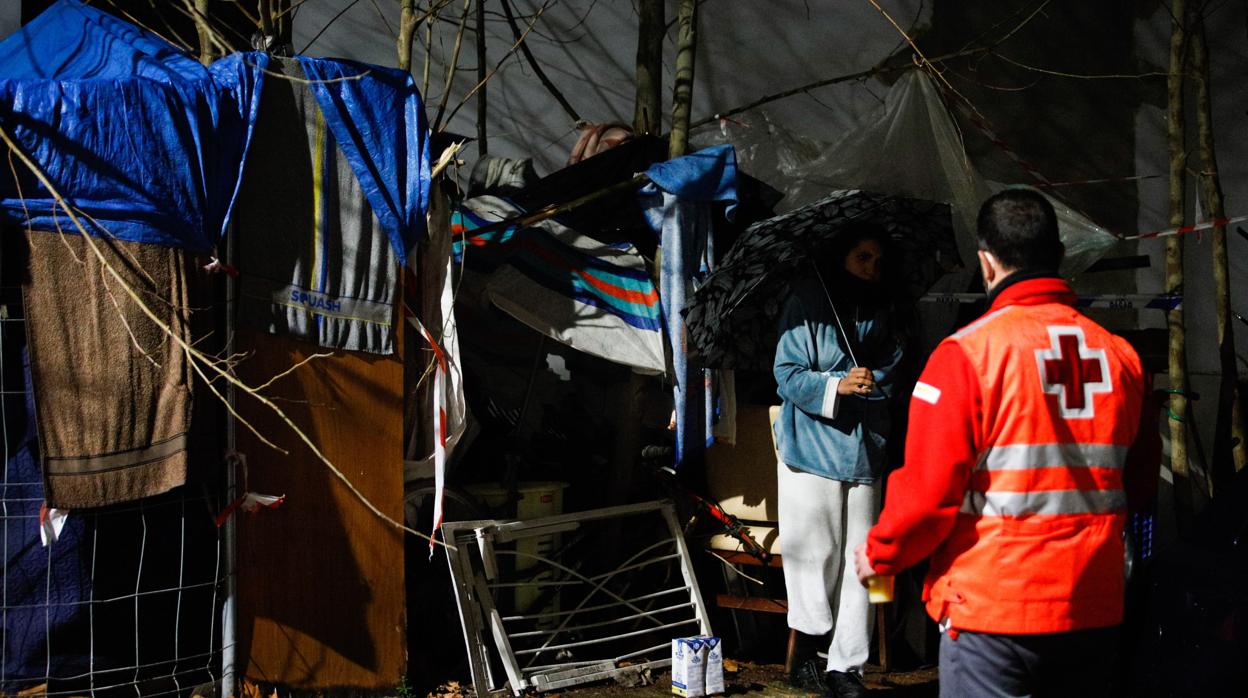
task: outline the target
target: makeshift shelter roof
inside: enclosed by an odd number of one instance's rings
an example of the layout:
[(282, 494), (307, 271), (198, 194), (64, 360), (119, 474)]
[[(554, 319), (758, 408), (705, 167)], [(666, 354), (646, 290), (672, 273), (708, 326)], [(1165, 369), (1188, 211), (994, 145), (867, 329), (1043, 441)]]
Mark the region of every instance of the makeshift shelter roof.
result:
[[(0, 126), (37, 162), (57, 191), (79, 210), (97, 234), (200, 251), (211, 249), (226, 228), (242, 177), (269, 60), (263, 53), (233, 54), (206, 67), (159, 37), (76, 0), (62, 0), (0, 43)], [(401, 261), (424, 231), (429, 179), (428, 132), (420, 97), (410, 76), (402, 71), (340, 60), (299, 58), (325, 118)], [(40, 230), (72, 229), (52, 193), (27, 172), (0, 173), (0, 216), (10, 222)]]

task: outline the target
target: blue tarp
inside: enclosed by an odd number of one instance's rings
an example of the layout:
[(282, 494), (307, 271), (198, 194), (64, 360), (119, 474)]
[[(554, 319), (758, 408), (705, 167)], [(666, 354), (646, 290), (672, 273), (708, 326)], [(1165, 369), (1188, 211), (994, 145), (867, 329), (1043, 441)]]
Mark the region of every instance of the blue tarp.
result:
[[(62, 0), (0, 43), (0, 124), (42, 168), (55, 187), (99, 226), (118, 239), (208, 250), (224, 230), (240, 179), (268, 57), (261, 54), (237, 54), (206, 68), (159, 38), (77, 0)], [(0, 168), (0, 212), (7, 220), (42, 230), (73, 228), (47, 191), (19, 163), (16, 183), (8, 168)]]
[[(734, 214), (738, 198), (736, 189), (737, 173), (735, 150), (729, 143), (705, 148), (687, 155), (651, 165), (646, 171), (646, 175), (657, 188), (672, 194), (685, 201), (709, 202), (713, 201), (726, 202), (725, 215), (731, 220)], [(652, 226), (657, 230), (659, 225), (652, 222)]]
[(298, 57), (329, 128), (351, 167), (372, 209), (389, 238), (401, 263), (405, 263), (406, 253), (425, 233), (430, 177), (428, 128), (422, 102), (411, 75), (403, 71), (347, 61)]
[[(198, 251), (210, 250), (228, 225), (257, 115), (269, 57), (260, 53), (233, 54), (206, 67), (160, 38), (77, 0), (62, 0), (0, 43), (0, 125), (34, 158), (56, 188), (100, 228), (119, 239), (167, 245)], [(428, 135), (420, 97), (410, 76), (395, 70), (335, 60), (300, 59), (327, 121), (401, 260), (424, 232), (429, 180)], [(0, 215), (10, 222), (42, 230), (73, 229), (48, 192), (18, 163), (16, 181), (8, 168), (0, 168)]]

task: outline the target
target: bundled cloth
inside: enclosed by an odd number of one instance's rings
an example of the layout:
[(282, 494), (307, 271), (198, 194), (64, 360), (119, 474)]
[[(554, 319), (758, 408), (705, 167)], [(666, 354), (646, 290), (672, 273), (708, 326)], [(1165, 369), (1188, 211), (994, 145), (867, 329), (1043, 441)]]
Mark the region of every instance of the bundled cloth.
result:
[(29, 280), (23, 287), (40, 449), (48, 506), (65, 509), (96, 507), (156, 495), (186, 482), (192, 409), (192, 367), (185, 350), (143, 312), (122, 286), (130, 286), (159, 320), (184, 342), (191, 343), (188, 262), (185, 251), (155, 245), (91, 238), (105, 259), (102, 263), (82, 236), (30, 232)]
[(470, 197), (486, 194), (510, 196), (537, 182), (539, 178), (531, 158), (515, 159), (496, 157), (481, 158), (474, 166), (469, 177), (468, 193)]

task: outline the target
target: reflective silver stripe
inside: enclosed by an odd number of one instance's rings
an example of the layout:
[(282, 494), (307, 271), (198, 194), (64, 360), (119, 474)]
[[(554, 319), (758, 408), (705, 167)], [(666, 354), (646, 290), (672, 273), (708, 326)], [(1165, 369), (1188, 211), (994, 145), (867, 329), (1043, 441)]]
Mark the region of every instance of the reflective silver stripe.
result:
[(1012, 470), (1021, 470), (1056, 467), (1087, 468), (1091, 467), (1120, 469), (1124, 464), (1128, 450), (1125, 446), (1110, 444), (1047, 443), (1043, 444), (1017, 444), (992, 447), (981, 456), (977, 469), (993, 471)]
[(1126, 496), (1122, 490), (1042, 490), (1030, 492), (983, 492), (971, 491), (966, 494), (961, 512), (972, 515), (1017, 517), (1031, 515), (1075, 514), (1103, 514), (1126, 510)]
[(962, 328), (952, 335), (953, 338), (958, 339), (963, 337), (975, 331), (996, 317), (1012, 309), (1015, 306), (1006, 306), (983, 316)]

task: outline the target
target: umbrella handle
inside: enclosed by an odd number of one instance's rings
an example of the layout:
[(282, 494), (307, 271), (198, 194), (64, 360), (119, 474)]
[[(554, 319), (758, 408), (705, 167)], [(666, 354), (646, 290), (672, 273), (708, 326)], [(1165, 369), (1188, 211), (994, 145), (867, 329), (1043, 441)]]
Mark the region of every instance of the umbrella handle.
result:
[(859, 364), (853, 352), (852, 346), (853, 342), (845, 330), (838, 312), (835, 305), (832, 300), (818, 266), (812, 257), (811, 264), (820, 283), (822, 289), (831, 309), (838, 328), (845, 341), (845, 348), (854, 366), (858, 368)]

